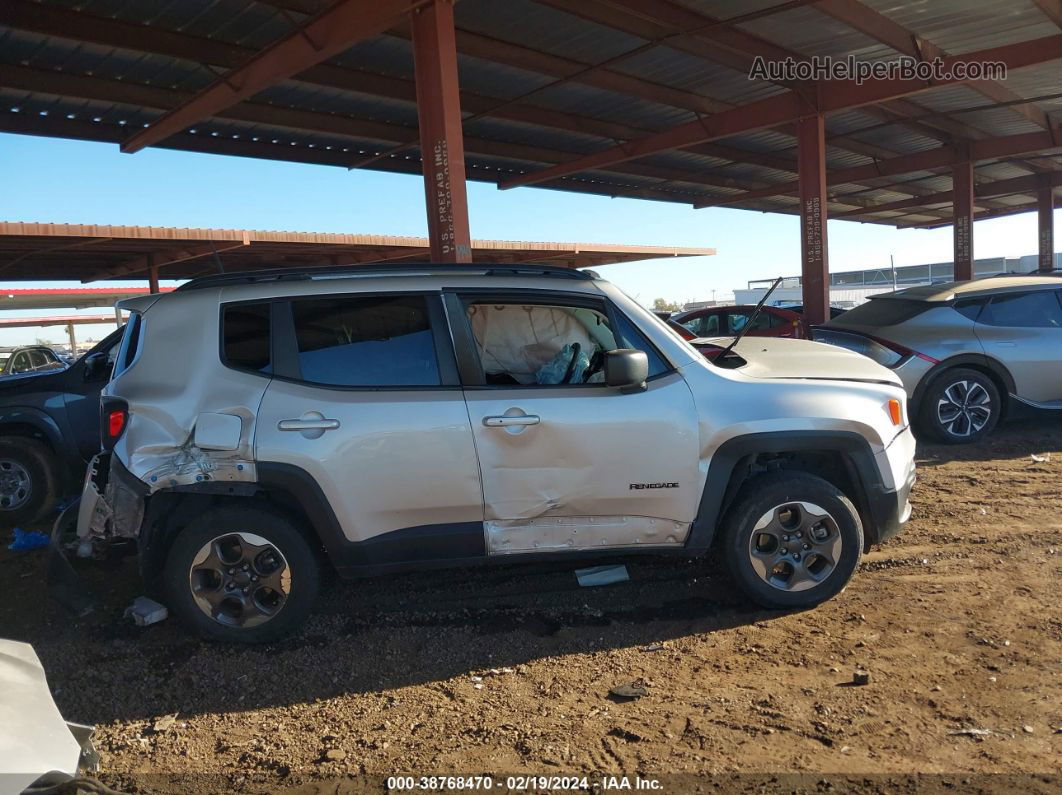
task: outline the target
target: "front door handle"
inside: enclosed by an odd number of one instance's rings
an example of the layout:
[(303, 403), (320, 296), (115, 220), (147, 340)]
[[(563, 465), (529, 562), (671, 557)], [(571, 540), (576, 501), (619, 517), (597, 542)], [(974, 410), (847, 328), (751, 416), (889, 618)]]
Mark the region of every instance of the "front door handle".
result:
[(336, 419), (321, 418), (323, 419), (287, 419), (278, 421), (278, 430), (283, 431), (333, 430), (340, 428), (340, 421)]
[(503, 416), (488, 416), (483, 418), (483, 424), (488, 427), (521, 426), (528, 426), (540, 424), (540, 417), (536, 415), (515, 415), (513, 416), (505, 415)]

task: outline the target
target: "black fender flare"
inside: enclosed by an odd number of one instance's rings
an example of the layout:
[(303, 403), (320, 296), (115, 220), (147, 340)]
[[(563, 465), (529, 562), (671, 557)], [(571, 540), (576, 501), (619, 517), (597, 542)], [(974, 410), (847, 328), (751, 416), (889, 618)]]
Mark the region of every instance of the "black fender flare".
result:
[(712, 544), (718, 525), (737, 492), (731, 486), (732, 476), (742, 461), (760, 454), (799, 452), (838, 452), (850, 467), (854, 484), (859, 493), (849, 495), (864, 519), (864, 530), (871, 542), (880, 536), (874, 509), (875, 502), (887, 493), (868, 441), (858, 433), (847, 431), (782, 431), (746, 434), (734, 437), (723, 443), (711, 457), (697, 516), (692, 525), (686, 548), (693, 554), (704, 554)]
[(70, 443), (60, 427), (56, 419), (43, 410), (26, 406), (11, 406), (0, 410), (0, 435), (2, 435), (2, 426), (8, 424), (29, 426), (38, 431), (44, 436), (48, 443), (56, 452), (58, 458), (64, 459), (76, 453), (74, 446)]
[(939, 362), (923, 375), (910, 398), (911, 414), (914, 415), (919, 411), (925, 392), (933, 381), (948, 370), (958, 367), (970, 367), (990, 371), (1004, 386), (1005, 393), (1001, 402), (1005, 406), (1007, 402), (1007, 396), (1016, 394), (1016, 388), (1014, 380), (1010, 372), (1001, 362), (984, 354), (967, 353), (953, 356)]

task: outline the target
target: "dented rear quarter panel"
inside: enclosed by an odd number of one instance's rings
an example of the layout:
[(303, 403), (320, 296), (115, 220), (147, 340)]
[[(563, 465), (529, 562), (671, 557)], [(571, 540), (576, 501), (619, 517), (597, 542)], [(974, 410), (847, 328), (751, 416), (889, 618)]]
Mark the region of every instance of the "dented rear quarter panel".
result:
[[(143, 305), (139, 349), (130, 365), (111, 381), (102, 394), (124, 399), (129, 405), (128, 425), (113, 450), (132, 474), (146, 483), (150, 490), (210, 480), (252, 481), (256, 479), (253, 452), (255, 418), (269, 379), (229, 368), (221, 363), (219, 327), (219, 288), (170, 294), (165, 301)], [(240, 435), (235, 450), (205, 451), (194, 445), (196, 422), (200, 413), (223, 413), (241, 418)]]

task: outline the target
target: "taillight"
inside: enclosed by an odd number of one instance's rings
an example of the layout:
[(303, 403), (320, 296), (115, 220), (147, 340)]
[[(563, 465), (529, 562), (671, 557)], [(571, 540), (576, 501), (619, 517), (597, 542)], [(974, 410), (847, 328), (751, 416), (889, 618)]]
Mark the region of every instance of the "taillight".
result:
[(101, 443), (104, 450), (111, 450), (126, 428), (129, 415), (127, 403), (121, 399), (104, 396), (101, 400)]

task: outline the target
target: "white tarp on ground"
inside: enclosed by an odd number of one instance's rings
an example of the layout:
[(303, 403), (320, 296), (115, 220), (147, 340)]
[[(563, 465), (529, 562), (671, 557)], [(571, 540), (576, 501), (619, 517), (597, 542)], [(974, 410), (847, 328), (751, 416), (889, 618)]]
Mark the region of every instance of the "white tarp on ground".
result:
[(20, 792), (45, 773), (56, 770), (76, 776), (81, 749), (53, 701), (44, 670), (31, 645), (0, 638), (0, 793)]

